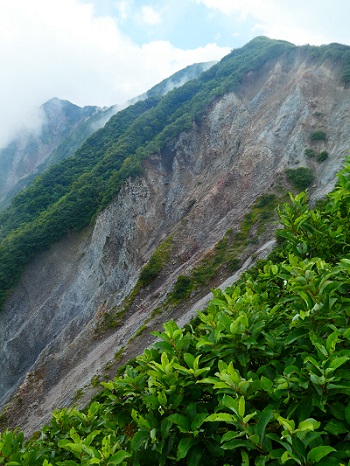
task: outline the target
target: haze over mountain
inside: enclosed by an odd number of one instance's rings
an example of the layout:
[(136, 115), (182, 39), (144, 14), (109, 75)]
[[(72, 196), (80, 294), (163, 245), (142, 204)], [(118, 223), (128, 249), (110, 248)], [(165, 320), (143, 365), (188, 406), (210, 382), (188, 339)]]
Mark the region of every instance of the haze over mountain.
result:
[(113, 114), (129, 105), (152, 96), (161, 96), (173, 89), (182, 85), (189, 80), (195, 78), (216, 62), (209, 62), (191, 65), (164, 80), (145, 93), (121, 105), (116, 105), (104, 108), (93, 106), (79, 107), (67, 101), (61, 100), (56, 97), (43, 104), (40, 109), (38, 124), (35, 130), (24, 129), (5, 147), (0, 149), (0, 209), (4, 208), (15, 194), (32, 182), (34, 178), (49, 166), (72, 155), (90, 134), (103, 126)]
[[(96, 388), (90, 382), (94, 375), (104, 376), (114, 369), (115, 354), (123, 355), (117, 363), (124, 363), (150, 344), (149, 330), (160, 328), (161, 323), (173, 318), (184, 324), (204, 303), (211, 287), (230, 283), (237, 278), (236, 272), (251, 263), (250, 256), (266, 255), (271, 249), (276, 227), (273, 211), (278, 202), (286, 200), (296, 178), (301, 174), (307, 176), (312, 201), (320, 198), (332, 189), (349, 148), (350, 120), (350, 97), (349, 78), (350, 48), (337, 44), (319, 47), (297, 47), (290, 43), (258, 37), (177, 89), (155, 93), (118, 113), (81, 145), (74, 155), (49, 168), (26, 190), (17, 195), (1, 216), (0, 271), (0, 289), (3, 308), (0, 314), (0, 349), (2, 364), (0, 376), (0, 398), (3, 405), (17, 392), (20, 403), (15, 398), (7, 413), (10, 425), (18, 424), (30, 434), (48, 420), (52, 409), (73, 403), (79, 390), (86, 395), (79, 402), (87, 401)], [(47, 113), (52, 104), (76, 111), (76, 124), (83, 139), (82, 125), (107, 114), (97, 108), (75, 109), (70, 104), (55, 100), (45, 106)], [(57, 144), (46, 159), (59, 153)], [(38, 156), (33, 169), (44, 161)]]

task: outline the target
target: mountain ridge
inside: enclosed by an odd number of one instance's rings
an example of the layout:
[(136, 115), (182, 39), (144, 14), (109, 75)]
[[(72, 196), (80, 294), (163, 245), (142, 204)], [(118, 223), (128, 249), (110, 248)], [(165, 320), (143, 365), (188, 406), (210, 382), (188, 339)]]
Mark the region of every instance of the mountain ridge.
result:
[(1, 170), (0, 185), (0, 210), (8, 206), (13, 196), (31, 184), (40, 173), (44, 172), (47, 168), (73, 155), (79, 147), (90, 135), (103, 126), (114, 114), (128, 106), (145, 99), (164, 95), (173, 88), (179, 87), (189, 80), (194, 79), (203, 71), (211, 67), (215, 62), (205, 62), (191, 65), (175, 73), (150, 89), (143, 94), (132, 99), (121, 105), (115, 105), (103, 108), (92, 105), (80, 107), (66, 100), (54, 97), (40, 106), (43, 121), (41, 129), (35, 132), (25, 131), (21, 133), (4, 148), (0, 149), (0, 166)]

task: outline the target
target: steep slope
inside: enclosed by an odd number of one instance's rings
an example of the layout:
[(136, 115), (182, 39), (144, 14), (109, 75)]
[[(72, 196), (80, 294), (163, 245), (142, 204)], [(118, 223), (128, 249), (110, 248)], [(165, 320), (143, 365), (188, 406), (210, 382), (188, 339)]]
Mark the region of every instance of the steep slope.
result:
[[(334, 58), (334, 50), (344, 56), (349, 49), (336, 46), (322, 49), (298, 47), (260, 39), (244, 48), (246, 62), (242, 61), (243, 53), (236, 52), (211, 69), (192, 85), (189, 99), (178, 104), (181, 93), (168, 96), (177, 106), (174, 111), (184, 108), (184, 117), (196, 104), (203, 111), (189, 114), (190, 122), (181, 132), (168, 132), (172, 137), (158, 139), (158, 150), (154, 150), (153, 134), (136, 139), (137, 145), (150, 148), (142, 160), (143, 174), (126, 181), (114, 177), (106, 185), (113, 188), (110, 203), (83, 232), (72, 231), (31, 260), (0, 314), (0, 350), (3, 363), (0, 378), (1, 399), (4, 404), (30, 371), (12, 406), (18, 422), (30, 432), (46, 419), (51, 408), (71, 403), (77, 390), (88, 384), (94, 374), (103, 368), (145, 322), (150, 328), (173, 316), (180, 319), (201, 296), (233, 273), (229, 266), (218, 268), (218, 273), (191, 291), (189, 302), (172, 300), (172, 305), (167, 305), (167, 295), (179, 289), (179, 276), (193, 277), (199, 264), (213, 256), (214, 245), (224, 237), (229, 239), (239, 264), (273, 236), (273, 224), (264, 232), (252, 223), (249, 236), (244, 237), (244, 223), (257, 198), (267, 193), (278, 195), (289, 189), (284, 172), (286, 168), (308, 167), (313, 171), (314, 179), (311, 191), (314, 200), (332, 188), (349, 146), (350, 122), (350, 91), (342, 79), (344, 60)], [(136, 134), (137, 122), (163, 108), (164, 102), (155, 100), (145, 104), (134, 120), (129, 115), (141, 107), (130, 108), (123, 118), (112, 119), (113, 154), (118, 153), (118, 144), (127, 144)], [(161, 244), (170, 246), (163, 264), (150, 282), (139, 283), (131, 300), (123, 303), (138, 282), (140, 270)], [(209, 104), (202, 108), (194, 96), (208, 92), (209, 84), (215, 90)], [(142, 341), (129, 344), (128, 356), (138, 352), (151, 341), (145, 332)], [(323, 163), (304, 154), (308, 147), (316, 152), (327, 151), (329, 155)], [(123, 121), (128, 132), (115, 139), (118, 126)], [(321, 129), (326, 137), (316, 140), (312, 135)], [(91, 168), (84, 177), (99, 174)], [(171, 122), (169, 115), (164, 115), (165, 124)], [(276, 45), (273, 53), (263, 50)], [(151, 312), (159, 306), (164, 313)], [(94, 139), (104, 134), (100, 131)]]

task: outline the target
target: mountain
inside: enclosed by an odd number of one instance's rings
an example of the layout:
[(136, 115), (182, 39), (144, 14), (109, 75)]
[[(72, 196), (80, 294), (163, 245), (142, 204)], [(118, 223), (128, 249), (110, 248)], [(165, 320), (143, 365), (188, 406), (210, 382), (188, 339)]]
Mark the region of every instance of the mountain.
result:
[(17, 195), (1, 216), (0, 271), (0, 288), (3, 306), (0, 316), (0, 349), (2, 364), (0, 386), (2, 405), (17, 391), (6, 411), (9, 425), (19, 424), (29, 434), (48, 420), (52, 409), (87, 400), (96, 389), (97, 382), (151, 344), (150, 330), (159, 329), (162, 323), (172, 318), (181, 323), (187, 322), (207, 301), (211, 287), (230, 285), (256, 258), (266, 256), (274, 244), (274, 207), (288, 198), (288, 191), (308, 187), (313, 203), (332, 189), (349, 147), (350, 113), (350, 91), (348, 84), (349, 48), (338, 44), (319, 47), (297, 47), (289, 43), (260, 37), (233, 52), (193, 80), (161, 97), (150, 97), (115, 114), (105, 126), (88, 138), (75, 154), (47, 170), (26, 190)]
[(8, 146), (0, 150), (1, 175), (0, 180), (0, 208), (6, 206), (13, 195), (31, 183), (37, 174), (44, 170), (50, 164), (58, 161), (64, 157), (70, 157), (86, 138), (90, 134), (103, 125), (112, 114), (112, 109), (101, 109), (95, 106), (81, 108), (67, 101), (53, 98), (40, 107), (43, 121), (40, 133), (25, 131), (21, 132)]
[(4, 148), (0, 149), (0, 209), (6, 207), (14, 195), (24, 188), (30, 185), (36, 177), (51, 165), (73, 155), (86, 138), (99, 128), (103, 127), (113, 114), (122, 109), (141, 100), (151, 97), (163, 96), (169, 91), (184, 84), (212, 66), (214, 62), (193, 64), (183, 69), (153, 87), (145, 93), (132, 99), (121, 106), (115, 105), (110, 107), (102, 108), (95, 106), (87, 106), (82, 108), (67, 101), (56, 98), (51, 99), (40, 107), (43, 122), (40, 132), (23, 131)]

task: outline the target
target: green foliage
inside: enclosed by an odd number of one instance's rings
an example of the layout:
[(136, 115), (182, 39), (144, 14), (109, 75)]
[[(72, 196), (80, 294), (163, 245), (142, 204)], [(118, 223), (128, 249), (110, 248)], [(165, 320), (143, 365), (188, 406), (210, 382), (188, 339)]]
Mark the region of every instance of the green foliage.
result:
[(238, 283), (223, 291), (213, 290), (214, 298), (196, 320), (181, 329), (172, 321), (165, 323), (163, 332), (153, 332), (158, 338), (157, 343), (132, 362), (113, 380), (102, 383), (103, 391), (85, 410), (69, 409), (54, 412), (51, 422), (42, 431), (40, 436), (24, 444), (23, 434), (6, 430), (0, 436), (0, 461), (6, 465), (51, 466), (87, 464), (114, 465), (245, 465), (347, 465), (350, 460), (348, 433), (350, 428), (350, 332), (349, 328), (350, 252), (349, 214), (350, 210), (350, 162), (339, 175), (338, 184), (325, 203), (312, 210), (308, 209), (306, 193), (298, 194), (278, 210), (283, 228), (278, 232), (285, 240), (282, 260), (261, 262), (254, 273), (247, 272)]
[(347, 84), (350, 82), (350, 63), (345, 66), (344, 67), (342, 77), (344, 83)]
[(329, 155), (327, 151), (326, 150), (322, 151), (316, 155), (316, 153), (314, 149), (310, 148), (306, 148), (304, 152), (304, 155), (310, 158), (312, 158), (316, 156), (316, 160), (319, 162), (321, 162), (325, 161), (328, 157)]
[(315, 152), (314, 149), (310, 148), (306, 148), (304, 151), (304, 153), (306, 156), (311, 158), (315, 156)]
[(321, 61), (331, 60), (342, 65), (342, 80), (345, 85), (350, 81), (350, 48), (345, 45), (337, 43), (333, 43), (328, 45), (323, 45), (319, 47), (307, 45), (300, 48), (305, 51), (309, 57)]
[(190, 293), (192, 289), (192, 285), (191, 278), (187, 276), (180, 275), (177, 279), (172, 294), (172, 299), (176, 301), (180, 301), (189, 297)]
[(321, 130), (316, 130), (310, 134), (310, 137), (311, 141), (324, 141), (327, 139), (325, 131)]
[(318, 160), (316, 161), (321, 162), (325, 161), (328, 157), (329, 155), (327, 151), (322, 151), (318, 154), (317, 159)]
[(156, 256), (152, 256), (149, 261), (147, 265), (143, 267), (140, 274), (140, 278), (139, 278), (141, 286), (146, 286), (148, 285), (156, 279), (159, 275), (163, 267), (161, 259), (160, 261)]
[(287, 176), (288, 181), (299, 190), (303, 190), (310, 186), (312, 182), (313, 178), (313, 174), (311, 169), (307, 167), (299, 167), (295, 169), (286, 169), (285, 172)]
[(270, 209), (275, 207), (276, 195), (272, 193), (267, 193), (258, 197), (255, 202), (253, 206), (257, 209), (267, 208), (266, 207)]
[(141, 286), (146, 286), (153, 282), (157, 278), (161, 272), (166, 263), (169, 261), (172, 247), (172, 242), (173, 240), (171, 236), (160, 245), (153, 254), (150, 259), (148, 263), (142, 268), (139, 279), (138, 284)]

